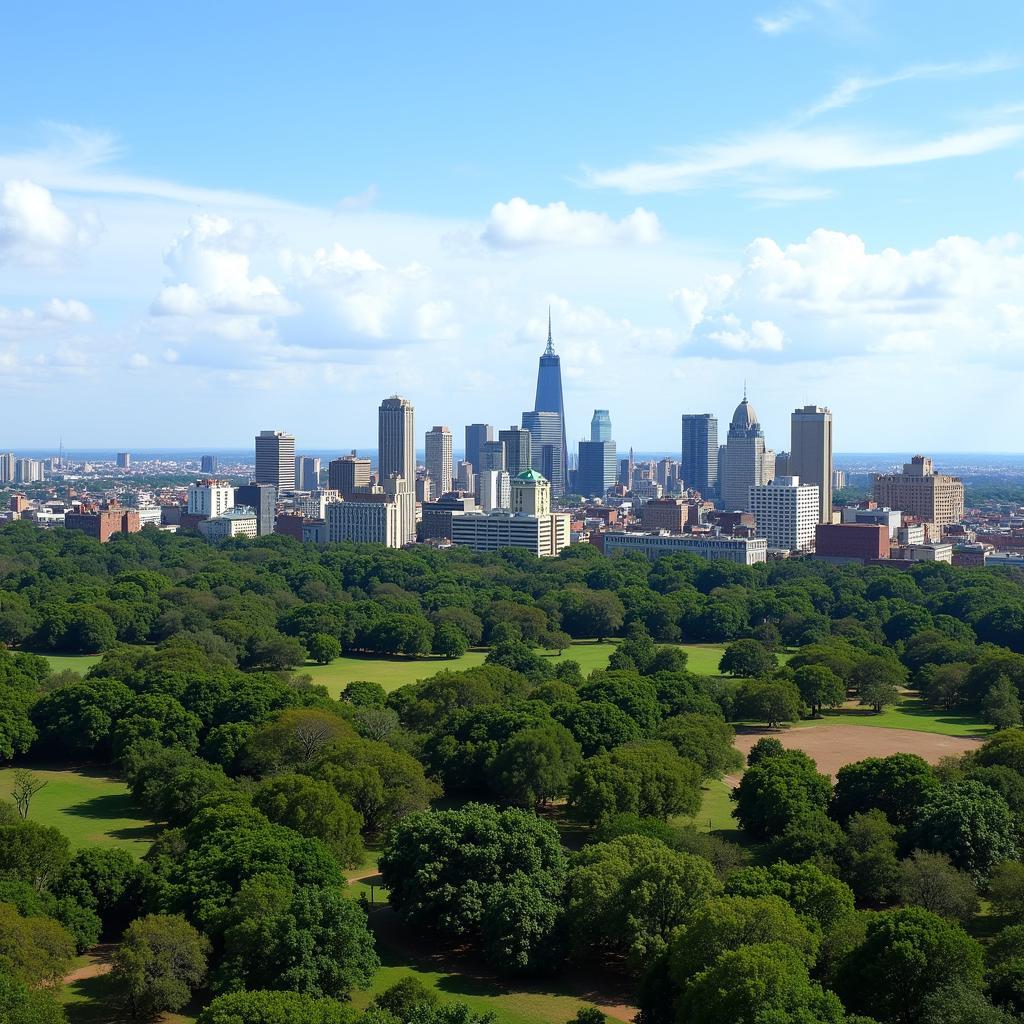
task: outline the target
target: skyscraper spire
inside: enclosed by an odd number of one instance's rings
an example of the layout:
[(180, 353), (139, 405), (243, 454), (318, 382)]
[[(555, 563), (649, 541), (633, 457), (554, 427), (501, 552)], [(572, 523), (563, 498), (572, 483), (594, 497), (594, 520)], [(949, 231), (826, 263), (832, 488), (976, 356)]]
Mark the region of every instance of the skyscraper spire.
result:
[(547, 339), (547, 343), (545, 351), (545, 355), (554, 355), (552, 335), (551, 308), (549, 304), (549, 323)]

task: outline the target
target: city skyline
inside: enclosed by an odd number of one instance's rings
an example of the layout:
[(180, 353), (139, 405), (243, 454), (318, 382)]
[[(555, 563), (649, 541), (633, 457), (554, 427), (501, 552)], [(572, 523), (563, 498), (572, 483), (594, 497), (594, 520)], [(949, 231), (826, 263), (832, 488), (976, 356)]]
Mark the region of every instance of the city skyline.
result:
[[(272, 34), (258, 4), (245, 10), (128, 11), (111, 25), (68, 3), (10, 11), (0, 88), (19, 97), (0, 132), (0, 367), (10, 447), (54, 443), (39, 430), (76, 437), (79, 447), (131, 445), (242, 446), (254, 423), (276, 422), (319, 444), (368, 445), (374, 435), (361, 396), (409, 393), (425, 423), (518, 421), (551, 304), (564, 373), (567, 438), (581, 437), (593, 408), (613, 409), (618, 436), (645, 450), (666, 449), (680, 413), (713, 409), (724, 423), (747, 378), (768, 438), (783, 438), (792, 408), (825, 402), (836, 416), (836, 450), (1011, 450), (1015, 443), (994, 415), (1024, 389), (1024, 242), (1019, 235), (1024, 136), (1019, 100), (1024, 64), (1007, 42), (1024, 23), (1024, 9), (1004, 1), (970, 22), (928, 4), (766, 2), (694, 9), (662, 4), (632, 22), (600, 4), (584, 19), (566, 11), (526, 6), (501, 20), (483, 8), (456, 18), (403, 6), (404, 32), (382, 11), (307, 7)], [(737, 90), (727, 45), (756, 87)], [(189, 75), (153, 74), (187, 52)], [(224, 54), (232, 54), (232, 89), (219, 79)]]

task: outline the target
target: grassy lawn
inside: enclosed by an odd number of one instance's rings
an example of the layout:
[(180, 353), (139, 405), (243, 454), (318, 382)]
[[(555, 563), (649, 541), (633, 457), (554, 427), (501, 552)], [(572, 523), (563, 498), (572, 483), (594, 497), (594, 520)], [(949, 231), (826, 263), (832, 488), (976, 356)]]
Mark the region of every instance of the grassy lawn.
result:
[[(54, 826), (67, 836), (75, 848), (90, 846), (123, 847), (139, 858), (146, 852), (156, 833), (156, 827), (136, 809), (124, 783), (111, 778), (104, 771), (87, 768), (53, 770), (32, 768), (33, 773), (48, 784), (33, 798), (29, 818), (43, 824)], [(0, 798), (9, 799), (12, 783), (12, 769), (0, 770)]]
[(701, 809), (692, 819), (681, 817), (677, 819), (680, 824), (692, 824), (699, 832), (712, 832), (723, 834), (723, 838), (735, 839), (738, 828), (736, 820), (731, 814), (734, 804), (729, 795), (732, 788), (724, 780), (714, 779), (704, 783)]
[[(852, 702), (839, 709), (824, 711), (821, 722), (828, 724), (857, 725), (881, 728), (900, 729), (954, 736), (983, 737), (991, 734), (993, 728), (974, 715), (946, 711), (929, 707), (914, 694), (908, 692), (899, 703), (876, 714), (870, 709), (862, 707)], [(815, 722), (799, 723), (811, 726)]]
[[(69, 1024), (128, 1024), (135, 1019), (119, 1004), (119, 1000), (112, 990), (109, 976), (102, 975), (77, 980), (65, 985), (58, 993), (58, 999), (64, 1007)], [(198, 995), (192, 1004), (182, 1013), (165, 1013), (158, 1017), (159, 1024), (194, 1024), (203, 1006), (211, 997)], [(92, 958), (85, 956), (76, 959), (74, 966), (78, 967), (92, 962)]]
[[(338, 696), (348, 683), (358, 680), (377, 681), (388, 691), (423, 679), (444, 670), (461, 671), (484, 663), (488, 650), (476, 649), (456, 659), (363, 656), (345, 655), (324, 666), (308, 664), (301, 671), (310, 675), (315, 683), (326, 687), (332, 696)], [(585, 676), (595, 669), (606, 667), (616, 642), (580, 641), (575, 643), (560, 656), (544, 651), (539, 652), (556, 664), (561, 658), (578, 661)], [(718, 663), (724, 650), (724, 645), (712, 644), (681, 645), (689, 654), (688, 670), (701, 675), (718, 675)]]
[(46, 654), (42, 656), (47, 658), (54, 672), (69, 670), (76, 672), (83, 676), (90, 668), (101, 660), (101, 655), (60, 655)]

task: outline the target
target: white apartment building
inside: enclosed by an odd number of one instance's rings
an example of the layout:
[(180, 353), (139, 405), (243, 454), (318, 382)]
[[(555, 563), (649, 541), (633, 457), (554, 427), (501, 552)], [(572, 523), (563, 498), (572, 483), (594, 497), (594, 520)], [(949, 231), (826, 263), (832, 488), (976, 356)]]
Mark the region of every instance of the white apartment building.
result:
[(200, 515), (210, 518), (218, 517), (235, 506), (235, 489), (225, 482), (206, 479), (189, 486), (188, 493), (188, 515)]
[(782, 551), (814, 551), (815, 528), (819, 521), (819, 488), (812, 484), (801, 484), (798, 476), (778, 476), (768, 484), (749, 486), (749, 508), (755, 519), (757, 536), (766, 539), (768, 549)]
[(509, 473), (505, 471), (491, 470), (485, 470), (477, 475), (480, 489), (480, 504), (484, 512), (488, 512), (498, 509), (509, 509), (511, 505), (511, 486)]
[[(402, 547), (406, 541), (405, 530), (404, 503), (390, 496), (374, 495), (371, 500), (351, 500), (329, 504), (326, 508), (327, 542), (346, 542), (376, 544), (397, 548)], [(402, 492), (398, 497), (413, 497), (410, 492)]]
[(558, 513), (535, 516), (500, 509), (489, 512), (468, 512), (452, 515), (452, 543), (469, 547), (473, 550), (486, 552), (508, 547), (529, 549), (539, 557), (553, 557), (570, 544), (570, 516)]

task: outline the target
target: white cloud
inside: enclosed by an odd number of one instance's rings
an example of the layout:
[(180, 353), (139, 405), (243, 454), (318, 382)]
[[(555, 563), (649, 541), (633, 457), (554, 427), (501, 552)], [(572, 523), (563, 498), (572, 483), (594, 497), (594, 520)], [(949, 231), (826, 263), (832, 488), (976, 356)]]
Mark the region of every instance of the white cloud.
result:
[(44, 315), (49, 319), (60, 322), (85, 324), (92, 322), (94, 318), (91, 310), (86, 304), (74, 299), (63, 300), (55, 298), (44, 305), (43, 310)]
[(338, 209), (342, 211), (355, 211), (368, 209), (374, 205), (378, 197), (378, 187), (371, 183), (363, 192), (353, 195), (343, 197), (337, 204)]
[(30, 180), (10, 180), (0, 183), (0, 263), (5, 257), (31, 265), (45, 265), (59, 262), (72, 251), (91, 242), (95, 234), (96, 224), (91, 222), (77, 223), (58, 207), (48, 189)]
[(761, 200), (768, 205), (780, 205), (796, 202), (817, 201), (830, 198), (836, 194), (833, 189), (825, 187), (801, 186), (766, 186), (751, 189), (743, 193), (744, 197)]
[(774, 36), (785, 34), (810, 19), (810, 14), (806, 9), (798, 8), (790, 8), (771, 15), (757, 16), (755, 22), (763, 33)]
[(872, 253), (858, 236), (819, 228), (801, 242), (783, 246), (768, 238), (758, 238), (748, 247), (741, 271), (733, 277), (718, 276), (698, 287), (686, 286), (671, 295), (694, 345), (708, 342), (732, 351), (781, 353), (793, 360), (815, 360), (869, 353), (934, 353), (952, 361), (1000, 361), (1024, 356), (1024, 320), (1018, 298), (1024, 291), (1024, 237), (1011, 234), (984, 242), (959, 235), (943, 239), (926, 248), (904, 252), (889, 247)]
[(494, 248), (507, 249), (546, 245), (595, 246), (619, 244), (650, 244), (661, 240), (661, 225), (656, 215), (639, 207), (617, 222), (604, 213), (570, 209), (565, 202), (554, 202), (544, 206), (533, 204), (520, 197), (515, 197), (506, 202), (498, 202), (493, 206), (480, 237), (481, 241)]
[(853, 76), (845, 79), (825, 97), (807, 110), (805, 116), (809, 118), (850, 105), (863, 94), (892, 85), (908, 81), (926, 79), (959, 79), (1012, 70), (1020, 66), (1019, 60), (1001, 56), (993, 56), (976, 61), (962, 61), (912, 65), (887, 75), (871, 76)]
[(767, 132), (683, 150), (677, 158), (660, 162), (636, 163), (617, 169), (587, 172), (587, 183), (593, 186), (615, 188), (630, 194), (683, 192), (744, 179), (750, 175), (789, 172), (814, 173), (899, 166), (976, 155), (1008, 147), (1024, 138), (1024, 124), (1004, 124), (944, 135), (937, 138), (911, 141), (880, 139), (846, 133), (795, 129)]
[(160, 292), (152, 307), (153, 314), (192, 317), (209, 313), (233, 316), (287, 315), (295, 310), (268, 276), (252, 273), (250, 251), (253, 241), (253, 233), (223, 217), (201, 215), (191, 218), (188, 228), (175, 239), (164, 255), (172, 279)]

